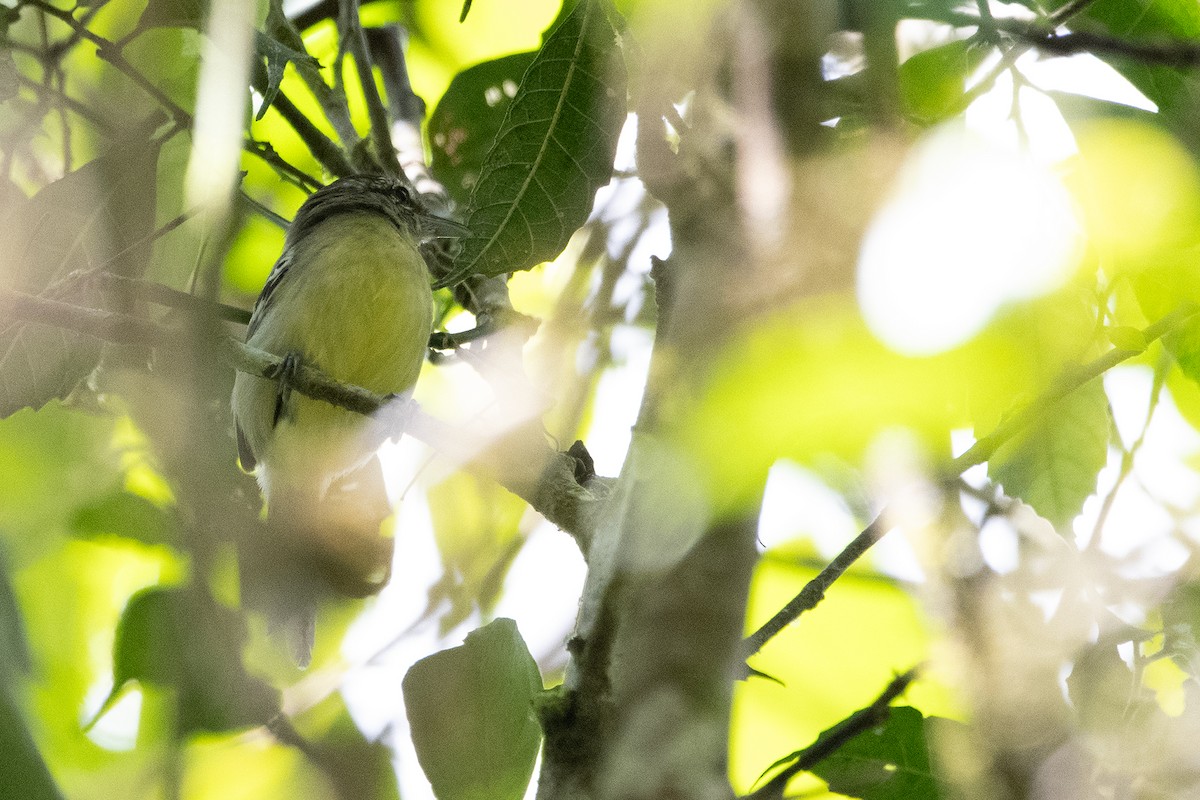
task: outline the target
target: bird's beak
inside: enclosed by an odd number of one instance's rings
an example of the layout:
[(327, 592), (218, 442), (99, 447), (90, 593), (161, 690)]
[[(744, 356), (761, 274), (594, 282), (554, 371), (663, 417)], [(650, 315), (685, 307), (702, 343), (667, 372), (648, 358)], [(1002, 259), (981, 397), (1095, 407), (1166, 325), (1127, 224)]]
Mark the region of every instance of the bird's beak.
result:
[(421, 238), (426, 240), (431, 239), (459, 238), (464, 237), (470, 232), (466, 226), (453, 220), (431, 214), (422, 214), (419, 218), (419, 226)]

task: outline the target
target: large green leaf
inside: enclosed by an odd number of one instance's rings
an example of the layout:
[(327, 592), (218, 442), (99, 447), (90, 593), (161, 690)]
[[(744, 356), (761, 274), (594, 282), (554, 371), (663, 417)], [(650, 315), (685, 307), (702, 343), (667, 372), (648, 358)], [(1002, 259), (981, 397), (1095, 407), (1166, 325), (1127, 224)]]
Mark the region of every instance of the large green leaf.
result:
[[(1174, 39), (1193, 41), (1200, 37), (1200, 6), (1189, 0), (1097, 0), (1085, 6), (1085, 10), (1070, 22), (1074, 30), (1098, 30), (1123, 39), (1147, 41)], [(1105, 60), (1157, 105), (1166, 123), (1195, 149), (1200, 146), (1192, 116), (1200, 103), (1200, 85), (1194, 71), (1149, 63), (1141, 59), (1109, 55)], [(1067, 0), (1056, 0), (1048, 5), (1050, 10), (1066, 5)]]
[(534, 714), (533, 700), (542, 687), (537, 667), (512, 619), (499, 619), (469, 634), (464, 644), (435, 654), (415, 663), (403, 680), (405, 703), (418, 759), (439, 800), (520, 800), (529, 783), (540, 740), (540, 729)]
[(456, 201), (463, 204), (467, 202), (484, 166), (485, 160), (499, 133), (523, 76), (538, 54), (533, 51), (509, 55), (473, 66), (455, 76), (429, 119), (427, 128), (432, 154), (431, 170)]
[(1027, 503), (1039, 514), (1056, 525), (1064, 525), (1080, 512), (1084, 502), (1096, 489), (1097, 474), (1106, 463), (1110, 429), (1108, 405), (1101, 381), (1093, 380), (1045, 409), (1032, 427), (1000, 447), (989, 463), (988, 474), (1002, 485), (1006, 493)]
[(472, 193), (468, 211), (469, 233), (449, 275), (439, 283), (448, 286), (473, 274), (494, 275), (527, 269), (556, 256), (589, 214), (596, 191), (610, 180), (617, 139), (626, 114), (626, 84), (624, 67), (605, 0), (584, 0), (546, 39), (521, 82)]

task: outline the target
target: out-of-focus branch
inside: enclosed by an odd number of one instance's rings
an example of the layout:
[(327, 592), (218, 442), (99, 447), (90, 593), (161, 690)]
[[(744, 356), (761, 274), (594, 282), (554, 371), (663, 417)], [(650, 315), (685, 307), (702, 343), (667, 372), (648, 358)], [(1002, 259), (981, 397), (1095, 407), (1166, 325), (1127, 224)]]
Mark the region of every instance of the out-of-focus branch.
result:
[[(492, 479), (530, 504), (552, 522), (573, 536), (586, 553), (597, 520), (598, 512), (611, 487), (611, 480), (593, 476), (580, 483), (575, 477), (576, 458), (552, 450), (540, 436), (532, 437), (521, 427), (480, 449), (478, 437), (465, 435), (453, 427), (424, 413), (411, 401), (396, 402), (399, 398), (377, 394), (361, 387), (339, 382), (317, 369), (303, 364), (292, 380), (292, 387), (301, 394), (374, 417), (383, 432), (393, 437), (407, 432), (450, 458), (463, 463), (465, 469)], [(168, 350), (194, 347), (195, 330), (187, 327), (177, 328), (136, 316), (88, 308), (13, 291), (0, 291), (0, 310), (9, 317), (70, 330), (110, 342), (141, 345)], [(225, 363), (240, 371), (273, 380), (282, 366), (282, 358), (223, 336), (211, 343)]]

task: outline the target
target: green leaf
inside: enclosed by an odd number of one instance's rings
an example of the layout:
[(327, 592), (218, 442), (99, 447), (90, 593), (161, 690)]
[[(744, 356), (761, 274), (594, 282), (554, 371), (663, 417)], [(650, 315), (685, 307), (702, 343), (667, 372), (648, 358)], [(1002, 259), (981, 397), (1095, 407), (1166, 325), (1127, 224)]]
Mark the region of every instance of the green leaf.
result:
[(3, 755), (4, 762), (0, 770), (0, 797), (28, 800), (63, 800), (63, 796), (57, 787), (34, 741), (28, 732), (16, 703), (5, 685), (0, 685), (0, 751)]
[(595, 192), (610, 180), (617, 139), (626, 115), (626, 77), (614, 30), (608, 20), (606, 0), (585, 0), (549, 35), (523, 78), (472, 193), (468, 211), (468, 234), (451, 272), (438, 285), (451, 285), (473, 274), (496, 275), (527, 269), (556, 256), (590, 213)]
[(239, 616), (190, 587), (153, 587), (133, 595), (126, 607), (116, 629), (113, 656), (113, 690), (97, 716), (106, 712), (129, 681), (173, 688), (176, 692), (179, 724), (183, 731), (226, 731), (266, 723), (280, 710), (280, 696), (268, 683), (245, 672), (241, 659), (244, 630)]
[(71, 529), (75, 535), (87, 538), (110, 535), (122, 536), (152, 545), (167, 544), (173, 542), (174, 524), (170, 514), (144, 498), (117, 489), (77, 509), (71, 520)]
[(498, 135), (523, 76), (538, 54), (534, 51), (507, 56), (473, 66), (455, 76), (428, 121), (428, 135), (432, 152), (431, 171), (458, 203), (465, 204), (478, 181), (486, 158)]
[(30, 655), (20, 608), (9, 575), (7, 560), (3, 548), (0, 548), (0, 692), (19, 675), (29, 671), (31, 664)]
[(266, 60), (267, 87), (255, 119), (260, 121), (279, 93), (286, 66), (290, 62), (298, 66), (302, 63), (310, 68), (319, 69), (319, 61), (304, 51), (295, 49), (275, 38), (255, 30), (255, 46), (258, 57)]
[[(812, 771), (827, 782), (831, 791), (865, 800), (933, 800), (945, 795), (931, 767), (927, 742), (927, 725), (938, 718), (926, 719), (918, 710), (908, 707), (891, 708), (888, 720), (884, 725), (861, 733), (814, 767)], [(820, 737), (830, 735), (827, 730)], [(949, 723), (939, 719), (937, 723)]]
[(402, 687), (418, 759), (439, 800), (520, 800), (529, 783), (540, 740), (540, 730), (534, 714), (533, 700), (543, 687), (537, 667), (512, 619), (499, 619), (469, 634), (464, 644), (435, 654), (415, 663), (404, 678)]
[(160, 27), (184, 27), (201, 30), (207, 11), (207, 0), (150, 0), (135, 26), (137, 31)]
[[(1192, 41), (1200, 37), (1200, 6), (1191, 2), (1160, 2), (1156, 0), (1097, 0), (1086, 5), (1084, 11), (1071, 20), (1072, 30), (1100, 31), (1122, 39), (1147, 41), (1176, 40)], [(1117, 57), (1105, 60), (1156, 105), (1164, 118), (1179, 132), (1192, 137), (1195, 147), (1194, 128), (1190, 121), (1200, 89), (1200, 84), (1194, 71), (1153, 64), (1134, 58)], [(1047, 12), (1065, 6), (1068, 0), (1056, 0), (1047, 4)]]
[(1006, 493), (1027, 503), (1041, 516), (1058, 526), (1066, 524), (1081, 511), (1084, 501), (1095, 491), (1097, 474), (1106, 462), (1110, 428), (1107, 400), (1101, 380), (1093, 380), (1045, 409), (1038, 422), (1029, 429), (1000, 447), (989, 463), (988, 475), (1003, 486)]
[(444, 577), (431, 590), (430, 607), (435, 608), (442, 597), (450, 599), (451, 609), (440, 621), (441, 630), (446, 631), (461, 623), (477, 609), (487, 615), (494, 607), (503, 587), (503, 579), (525, 541), (519, 527), (526, 505), (523, 501), (497, 485), (459, 471), (429, 491), (429, 498), (435, 536), (444, 567)]
[[(130, 277), (140, 276), (149, 262), (149, 247), (140, 245), (152, 229), (155, 215), (155, 172), (158, 148), (143, 139), (98, 159), (48, 185), (15, 209), (2, 223), (9, 236), (5, 246), (13, 255), (0, 279), (0, 286), (77, 304), (99, 306), (100, 300), (92, 286), (69, 277), (75, 270), (102, 269)], [(100, 355), (99, 341), (47, 325), (0, 320), (0, 418), (26, 407), (39, 408), (51, 399), (65, 397), (92, 371)]]
[(990, 48), (978, 46), (970, 40), (959, 40), (915, 54), (900, 65), (898, 77), (901, 97), (908, 115), (921, 124), (930, 125), (943, 120), (961, 111), (961, 105), (965, 92), (966, 82), (987, 55)]

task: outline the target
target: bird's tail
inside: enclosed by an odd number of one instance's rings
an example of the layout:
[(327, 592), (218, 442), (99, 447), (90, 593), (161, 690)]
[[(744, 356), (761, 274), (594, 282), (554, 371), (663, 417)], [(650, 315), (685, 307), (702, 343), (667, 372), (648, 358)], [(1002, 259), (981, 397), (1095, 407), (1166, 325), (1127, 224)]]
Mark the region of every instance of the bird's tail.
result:
[(308, 665), (314, 643), (316, 610), (324, 600), (349, 597), (364, 597), (377, 593), (389, 580), (393, 550), (392, 509), (386, 494), (381, 464), (375, 456), (361, 467), (335, 481), (323, 495), (311, 487), (272, 487), (267, 516), (268, 540), (258, 557), (264, 604), (271, 629), (282, 635), (300, 667)]

